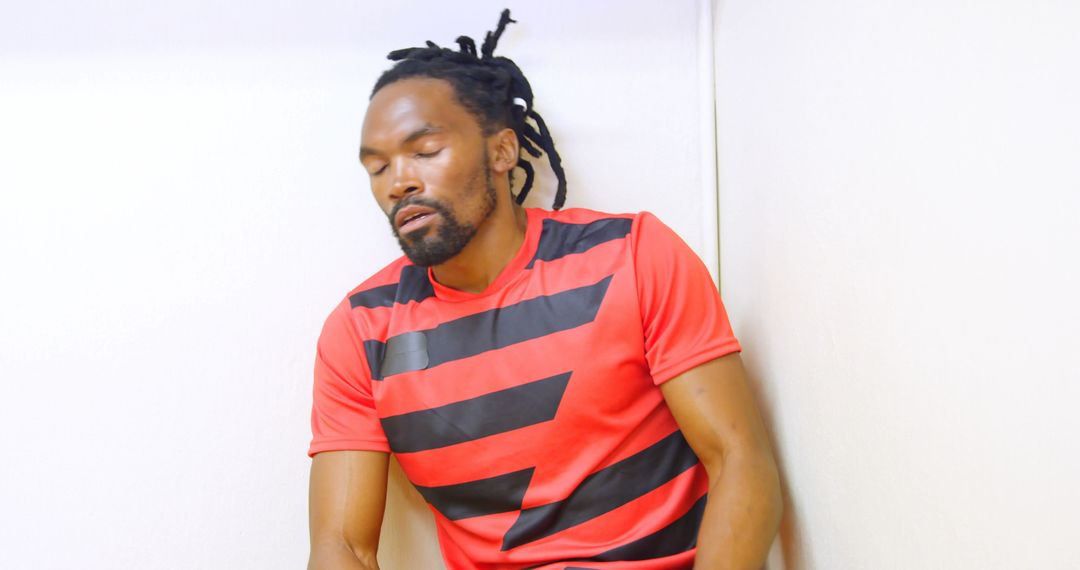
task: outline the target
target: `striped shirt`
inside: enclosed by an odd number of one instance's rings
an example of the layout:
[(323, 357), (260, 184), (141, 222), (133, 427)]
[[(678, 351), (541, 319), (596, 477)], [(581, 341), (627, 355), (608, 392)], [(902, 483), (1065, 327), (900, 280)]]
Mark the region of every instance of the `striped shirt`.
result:
[(317, 347), (310, 455), (331, 450), (391, 451), (433, 512), (444, 557), (449, 568), (597, 568), (673, 569), (691, 567), (708, 484), (706, 472), (679, 431), (658, 386), (693, 367), (740, 349), (708, 270), (679, 237), (651, 214), (615, 215), (580, 209), (553, 212), (528, 208), (526, 238), (515, 257), (483, 293), (472, 294), (443, 287), (424, 269), (401, 257), (352, 291), (329, 315)]

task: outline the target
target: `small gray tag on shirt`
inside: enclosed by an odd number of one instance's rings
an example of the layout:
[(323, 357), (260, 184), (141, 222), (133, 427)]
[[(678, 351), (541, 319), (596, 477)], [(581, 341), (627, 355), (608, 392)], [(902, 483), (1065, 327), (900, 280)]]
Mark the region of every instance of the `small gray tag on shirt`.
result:
[(383, 377), (427, 368), (429, 360), (426, 335), (421, 331), (415, 331), (394, 336), (388, 340), (381, 366), (381, 373)]

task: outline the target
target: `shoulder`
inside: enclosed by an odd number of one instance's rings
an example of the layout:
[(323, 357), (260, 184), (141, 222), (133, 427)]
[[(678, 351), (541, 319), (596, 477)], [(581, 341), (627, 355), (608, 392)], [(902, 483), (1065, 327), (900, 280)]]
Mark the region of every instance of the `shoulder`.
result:
[(391, 307), (398, 303), (405, 303), (422, 300), (434, 294), (428, 276), (427, 268), (419, 267), (411, 263), (404, 255), (391, 263), (351, 290), (341, 303), (352, 309), (376, 309), (382, 307)]
[(574, 239), (589, 236), (606, 235), (610, 234), (610, 238), (621, 237), (629, 234), (640, 214), (624, 213), (611, 213), (581, 208), (572, 208), (556, 211), (539, 210), (543, 220), (543, 236), (542, 241), (550, 241), (554, 239)]
[(612, 213), (582, 208), (571, 208), (557, 211), (537, 210), (536, 214), (542, 218), (543, 227), (537, 258), (544, 259), (569, 252), (581, 252), (599, 244), (614, 240), (624, 240), (631, 252), (658, 250), (662, 251), (671, 248), (686, 248), (685, 244), (677, 234), (649, 211), (633, 213)]
[(350, 330), (350, 334), (364, 336), (371, 333), (369, 324), (385, 322), (388, 316), (382, 314), (396, 305), (413, 301), (419, 301), (435, 295), (427, 275), (427, 269), (413, 265), (405, 256), (401, 256), (349, 291), (344, 297), (339, 299), (328, 317), (324, 327), (324, 334), (329, 330), (341, 331)]
[(557, 211), (545, 210), (538, 210), (545, 220), (567, 224), (589, 224), (595, 222), (602, 222), (606, 220), (620, 220), (636, 231), (643, 227), (645, 231), (670, 230), (656, 215), (648, 211), (621, 213), (606, 212), (584, 208), (569, 208)]
[(534, 258), (529, 267), (537, 261), (552, 262), (574, 254), (607, 255), (612, 254), (610, 243), (624, 243), (631, 231), (634, 214), (615, 214), (580, 208), (572, 208), (558, 211), (535, 210), (530, 213), (531, 218), (539, 217), (541, 221), (540, 235)]
[(646, 243), (654, 238), (665, 241), (676, 240), (681, 243), (682, 241), (678, 234), (655, 215), (647, 211), (643, 211), (634, 215), (634, 224), (633, 231), (635, 244)]
[(564, 223), (579, 224), (589, 223), (607, 219), (626, 219), (631, 220), (639, 214), (627, 213), (612, 213), (583, 208), (569, 208), (555, 211), (549, 210), (538, 210), (547, 219)]

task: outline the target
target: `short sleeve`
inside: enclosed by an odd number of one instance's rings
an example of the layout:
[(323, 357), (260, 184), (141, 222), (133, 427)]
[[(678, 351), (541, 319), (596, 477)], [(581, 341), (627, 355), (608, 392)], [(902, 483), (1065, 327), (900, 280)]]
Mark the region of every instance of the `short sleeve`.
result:
[(720, 296), (705, 265), (682, 239), (652, 214), (645, 212), (636, 216), (632, 233), (636, 282), (644, 333), (645, 354), (654, 382), (659, 385), (697, 366), (730, 353), (740, 351), (741, 347), (732, 330)]
[(318, 341), (314, 375), (313, 404), (311, 418), (312, 439), (308, 452), (309, 457), (324, 451), (356, 450), (389, 452), (389, 446), (375, 410), (371, 381), (362, 347), (362, 342), (352, 318), (349, 304), (343, 301), (328, 317)]

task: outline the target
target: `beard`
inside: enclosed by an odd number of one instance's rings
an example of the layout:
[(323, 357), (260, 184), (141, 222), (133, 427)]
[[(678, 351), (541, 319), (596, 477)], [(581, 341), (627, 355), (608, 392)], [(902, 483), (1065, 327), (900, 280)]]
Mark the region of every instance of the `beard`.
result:
[[(460, 253), (478, 231), (477, 225), (461, 222), (446, 204), (437, 200), (419, 196), (398, 202), (389, 214), (392, 231), (403, 252), (414, 265), (425, 267), (442, 264)], [(438, 214), (440, 220), (434, 233), (430, 227), (424, 227), (401, 235), (393, 221), (399, 210), (408, 205), (420, 205), (431, 209)], [(480, 168), (469, 181), (469, 185), (483, 192), (479, 222), (486, 220), (494, 211), (496, 203), (496, 191), (492, 182), (491, 175), (486, 166), (488, 160), (484, 160)], [(480, 177), (484, 179), (481, 187)]]

